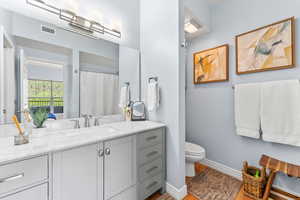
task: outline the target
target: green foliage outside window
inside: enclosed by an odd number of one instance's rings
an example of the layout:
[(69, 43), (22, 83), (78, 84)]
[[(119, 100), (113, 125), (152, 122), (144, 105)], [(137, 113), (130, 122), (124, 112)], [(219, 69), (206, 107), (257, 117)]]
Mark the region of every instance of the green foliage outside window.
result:
[(58, 107), (63, 107), (64, 105), (63, 99), (64, 95), (64, 82), (57, 81), (39, 80), (29, 80), (28, 83), (28, 89), (29, 107), (32, 108), (51, 107), (49, 106)]

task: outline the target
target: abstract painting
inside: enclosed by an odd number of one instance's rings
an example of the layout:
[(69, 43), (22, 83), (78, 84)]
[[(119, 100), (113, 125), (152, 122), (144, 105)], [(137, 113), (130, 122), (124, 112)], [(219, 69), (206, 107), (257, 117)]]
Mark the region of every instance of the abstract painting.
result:
[(228, 79), (228, 51), (229, 47), (226, 43), (226, 45), (224, 45), (209, 49), (195, 53), (194, 54), (194, 84), (199, 84), (213, 82), (227, 81)]
[(251, 73), (270, 70), (289, 68), (294, 67), (295, 62), (294, 59), (294, 17), (269, 25), (265, 26), (261, 28), (236, 36), (236, 70), (237, 74)]

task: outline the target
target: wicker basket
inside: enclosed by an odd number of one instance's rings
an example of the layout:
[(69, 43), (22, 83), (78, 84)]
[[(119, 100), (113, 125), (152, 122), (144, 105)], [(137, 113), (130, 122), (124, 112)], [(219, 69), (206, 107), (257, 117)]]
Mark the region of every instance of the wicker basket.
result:
[[(266, 173), (266, 169), (265, 167), (261, 169), (252, 166), (248, 166), (248, 164), (245, 160), (242, 173), (243, 177), (243, 181), (244, 193), (248, 196), (252, 198), (257, 200), (262, 199), (263, 195), (264, 195), (264, 191), (267, 180)], [(260, 177), (254, 177), (255, 174), (257, 170), (260, 172)]]

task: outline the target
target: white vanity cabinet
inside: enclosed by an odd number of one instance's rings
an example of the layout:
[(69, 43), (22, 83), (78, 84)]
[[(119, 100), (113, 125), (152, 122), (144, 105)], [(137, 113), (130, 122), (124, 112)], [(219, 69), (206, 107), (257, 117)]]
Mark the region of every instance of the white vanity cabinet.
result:
[(81, 146), (77, 145), (71, 146), (65, 150), (61, 149), (44, 154), (35, 156), (21, 160), (8, 162), (0, 164), (0, 200), (108, 200), (144, 200), (158, 190), (165, 192), (165, 149), (164, 128), (159, 128), (128, 135), (124, 135), (114, 139), (110, 139)]
[(104, 143), (104, 152), (105, 156), (104, 163), (104, 181), (105, 183), (104, 188), (105, 200), (109, 200), (119, 194), (123, 196), (122, 192), (126, 192), (130, 188), (136, 184), (136, 136), (129, 136), (131, 137), (126, 137), (119, 139), (109, 141)]
[(7, 196), (0, 200), (47, 200), (48, 198), (48, 186), (47, 184), (43, 184), (43, 185), (38, 186), (30, 189), (19, 192), (18, 193)]
[[(20, 197), (27, 197), (32, 200), (48, 200), (48, 156), (40, 156), (33, 158), (29, 159), (0, 165), (0, 200), (9, 200), (13, 199), (16, 200), (23, 199)], [(43, 188), (47, 188), (46, 190)]]
[(136, 136), (129, 136), (123, 138), (107, 141), (103, 143), (95, 144), (55, 153), (53, 156), (53, 200), (80, 200), (84, 199), (93, 200), (109, 200), (113, 198), (118, 198), (118, 195), (122, 196), (125, 195), (130, 196), (132, 191), (135, 191), (130, 188), (136, 184)]
[(102, 173), (103, 171), (103, 157), (99, 157), (98, 153), (100, 149), (102, 149), (101, 145), (94, 144), (64, 151), (55, 153), (53, 155), (53, 200), (81, 200), (85, 199), (92, 200), (102, 200), (102, 194), (103, 181), (102, 183), (103, 177)]

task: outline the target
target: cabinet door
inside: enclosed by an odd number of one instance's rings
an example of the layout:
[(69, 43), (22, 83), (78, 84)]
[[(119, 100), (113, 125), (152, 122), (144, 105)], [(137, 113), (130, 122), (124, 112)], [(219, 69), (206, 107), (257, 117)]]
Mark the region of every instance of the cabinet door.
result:
[(53, 200), (81, 200), (85, 199), (92, 200), (103, 200), (103, 175), (103, 157), (98, 157), (98, 150), (101, 149), (101, 145), (90, 145), (65, 151), (56, 153), (53, 156)]
[(137, 200), (137, 190), (136, 186), (134, 186), (121, 193), (113, 197), (111, 200)]
[(21, 192), (5, 197), (2, 199), (0, 200), (48, 200), (48, 185), (46, 184), (44, 184)]
[(104, 174), (105, 179), (104, 180), (105, 185), (104, 188), (105, 200), (111, 199), (113, 197), (128, 189), (132, 186), (136, 184), (136, 136), (128, 137), (105, 142), (104, 147), (105, 147)]

